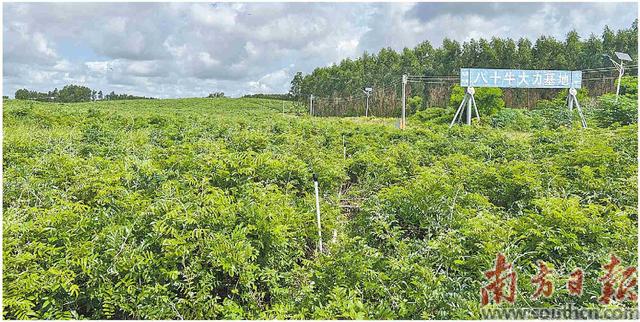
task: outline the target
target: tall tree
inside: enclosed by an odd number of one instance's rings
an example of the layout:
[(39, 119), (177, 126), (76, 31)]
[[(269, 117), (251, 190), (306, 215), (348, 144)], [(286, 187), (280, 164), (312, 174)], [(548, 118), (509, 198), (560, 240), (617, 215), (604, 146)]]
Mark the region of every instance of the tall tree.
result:
[(573, 70), (579, 69), (580, 64), (580, 57), (582, 49), (582, 45), (578, 34), (575, 30), (571, 30), (567, 35), (564, 45), (564, 49), (566, 60), (566, 68)]

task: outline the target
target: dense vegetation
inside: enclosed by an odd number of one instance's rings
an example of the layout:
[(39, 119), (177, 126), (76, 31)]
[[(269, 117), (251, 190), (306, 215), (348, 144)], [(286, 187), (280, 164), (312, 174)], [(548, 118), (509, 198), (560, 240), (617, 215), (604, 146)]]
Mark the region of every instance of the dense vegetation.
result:
[[(388, 105), (390, 100), (398, 101), (401, 93), (400, 79), (403, 74), (417, 75), (429, 77), (458, 74), (461, 67), (587, 70), (613, 66), (603, 54), (613, 55), (614, 50), (629, 53), (634, 62), (638, 62), (637, 44), (638, 34), (637, 19), (630, 28), (614, 31), (606, 26), (601, 36), (592, 35), (586, 39), (581, 39), (576, 31), (569, 32), (563, 42), (552, 37), (542, 36), (533, 42), (525, 38), (517, 40), (497, 38), (466, 41), (461, 44), (455, 40), (445, 39), (440, 47), (434, 48), (430, 42), (425, 41), (412, 48), (404, 48), (400, 53), (390, 48), (383, 48), (376, 54), (365, 53), (357, 59), (344, 59), (338, 64), (317, 68), (310, 74), (297, 73), (292, 80), (290, 94), (299, 100), (306, 100), (310, 94), (318, 97), (346, 99), (356, 95), (362, 96), (361, 89), (368, 86), (374, 87), (371, 105), (380, 108)], [(449, 79), (439, 79), (446, 86), (439, 86), (435, 83), (412, 83), (409, 90), (409, 97), (420, 96), (422, 106), (435, 106), (443, 101), (437, 97), (449, 97), (448, 85), (458, 80), (454, 77)], [(555, 95), (556, 91), (549, 90), (532, 92), (520, 89), (512, 89), (509, 96), (509, 107), (532, 106), (534, 97), (549, 98), (543, 94)], [(363, 105), (363, 100), (361, 96), (355, 101), (347, 100), (347, 105)], [(584, 81), (585, 86), (602, 86), (601, 81), (593, 82)], [(319, 109), (326, 105), (332, 105), (330, 101), (317, 103)], [(586, 73), (583, 78), (588, 81), (590, 74)]]
[(248, 94), (243, 96), (243, 98), (260, 98), (276, 100), (293, 100), (294, 98), (290, 93), (282, 94), (271, 94), (259, 93), (257, 94)]
[(212, 92), (214, 93), (210, 93), (207, 97), (208, 98), (224, 98), (225, 96), (224, 92)]
[[(517, 307), (540, 307), (574, 302), (577, 306), (596, 306), (602, 266), (614, 252), (627, 266), (637, 262), (637, 90), (630, 81), (618, 103), (609, 94), (585, 106), (590, 129), (581, 129), (575, 115), (568, 114), (562, 98), (544, 102), (532, 111), (502, 108), (473, 126), (448, 127), (454, 108), (432, 108), (416, 112), (403, 132), (394, 126), (395, 118), (311, 118), (288, 101), (283, 114), (282, 101), (220, 98), (60, 104), (13, 100), (4, 102), (3, 217), (3, 318), (90, 318), (94, 319), (369, 318), (388, 319), (479, 318), (479, 291), (486, 282), (482, 272), (492, 267), (497, 252), (503, 252), (520, 275)], [(556, 293), (551, 299), (530, 300), (537, 259), (547, 261), (554, 270)], [(312, 172), (319, 174), (325, 253), (318, 253)], [(562, 284), (576, 266), (586, 270), (584, 295), (569, 297)]]
[(96, 91), (84, 86), (72, 85), (67, 85), (61, 90), (55, 89), (46, 93), (43, 92), (31, 91), (27, 89), (21, 89), (17, 90), (14, 97), (21, 100), (31, 100), (47, 102), (60, 102), (64, 103), (79, 102), (86, 102), (100, 100), (122, 100), (145, 99), (153, 99), (149, 97), (136, 96), (128, 94), (116, 94), (113, 90), (110, 94), (103, 95), (102, 91)]

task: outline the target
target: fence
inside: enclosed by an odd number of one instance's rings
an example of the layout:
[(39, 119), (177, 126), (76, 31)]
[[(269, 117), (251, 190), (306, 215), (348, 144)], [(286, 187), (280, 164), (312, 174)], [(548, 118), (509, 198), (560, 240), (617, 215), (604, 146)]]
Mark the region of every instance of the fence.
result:
[[(406, 96), (408, 100), (415, 96), (419, 96), (423, 99), (420, 108), (437, 107), (444, 107), (448, 106), (451, 93), (453, 86), (459, 84), (459, 79), (456, 75), (439, 77), (434, 76), (426, 77), (420, 76), (410, 79), (406, 87)], [(366, 96), (362, 94), (356, 94), (348, 97), (336, 95), (327, 97), (320, 97), (314, 98), (314, 116), (364, 116), (366, 105)], [(369, 99), (369, 115), (383, 117), (399, 117), (401, 112), (401, 82), (399, 80), (385, 86), (374, 86), (374, 90)], [(560, 92), (566, 92), (566, 89), (529, 89), (503, 88), (503, 99), (507, 107), (514, 108), (523, 108), (530, 109), (534, 107), (539, 100), (555, 98)], [(593, 97), (608, 93), (615, 93), (618, 74), (617, 70), (603, 69), (583, 70), (582, 88), (588, 91), (589, 96)], [(638, 76), (638, 67), (625, 67), (625, 76)], [(408, 113), (413, 113), (415, 108), (411, 103), (407, 103)]]

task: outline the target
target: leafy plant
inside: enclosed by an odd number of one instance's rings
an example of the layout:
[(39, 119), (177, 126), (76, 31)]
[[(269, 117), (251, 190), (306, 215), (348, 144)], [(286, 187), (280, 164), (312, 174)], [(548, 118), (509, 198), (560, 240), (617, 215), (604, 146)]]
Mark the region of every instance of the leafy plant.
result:
[(638, 108), (637, 101), (637, 97), (630, 97), (626, 95), (618, 97), (617, 102), (614, 94), (608, 94), (600, 97), (596, 106), (593, 112), (593, 117), (599, 126), (610, 126), (614, 124), (619, 125), (626, 125), (634, 123), (637, 123)]
[[(515, 302), (514, 307), (560, 306), (569, 303), (597, 307), (599, 268), (613, 252), (627, 265), (637, 262), (637, 123), (629, 120), (635, 103), (625, 96), (615, 105), (607, 95), (597, 101), (609, 111), (589, 115), (590, 129), (584, 130), (572, 120), (560, 102), (548, 101), (549, 106), (531, 111), (499, 109), (481, 125), (448, 128), (454, 109), (428, 108), (411, 116), (405, 131), (394, 127), (395, 118), (309, 118), (295, 102), (254, 98), (215, 98), (61, 104), (15, 100), (6, 101), (3, 111), (3, 318), (10, 319), (480, 319), (479, 289), (487, 282), (482, 272), (492, 267), (497, 253), (504, 253), (518, 272), (522, 299), (535, 288), (526, 277), (535, 275), (535, 260), (545, 260), (561, 275), (581, 266), (586, 271), (584, 295), (572, 298), (560, 290), (553, 298)], [(324, 253), (320, 253), (312, 173), (318, 174)]]
[[(481, 116), (491, 116), (498, 112), (506, 106), (502, 97), (502, 89), (498, 88), (486, 88), (476, 88), (474, 96), (478, 110)], [(449, 102), (449, 107), (458, 108), (458, 107), (462, 101), (466, 91), (466, 88), (455, 85), (452, 90), (451, 96)]]

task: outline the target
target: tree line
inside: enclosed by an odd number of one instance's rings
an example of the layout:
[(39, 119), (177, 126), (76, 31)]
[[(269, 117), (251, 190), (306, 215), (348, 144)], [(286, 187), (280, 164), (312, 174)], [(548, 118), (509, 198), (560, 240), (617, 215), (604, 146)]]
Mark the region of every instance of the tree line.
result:
[(128, 94), (118, 94), (113, 91), (107, 94), (103, 94), (102, 90), (96, 91), (84, 86), (72, 85), (66, 85), (59, 91), (56, 87), (53, 91), (43, 92), (31, 91), (27, 89), (20, 89), (15, 92), (15, 99), (26, 100), (32, 100), (50, 102), (60, 102), (64, 103), (79, 102), (84, 102), (102, 100), (122, 100), (145, 99), (153, 99), (152, 97), (136, 96)]
[[(360, 94), (363, 87), (374, 87), (374, 99), (381, 100), (381, 96), (398, 98), (401, 92), (399, 84), (402, 74), (429, 76), (457, 75), (462, 67), (508, 68), (527, 69), (555, 69), (578, 70), (612, 67), (610, 61), (602, 55), (607, 54), (615, 58), (614, 51), (626, 52), (637, 62), (638, 19), (628, 28), (615, 32), (606, 25), (601, 36), (593, 34), (583, 40), (575, 30), (568, 33), (563, 41), (547, 36), (542, 36), (533, 42), (523, 37), (517, 40), (508, 38), (474, 39), (462, 43), (449, 39), (444, 39), (441, 46), (436, 48), (427, 40), (412, 48), (404, 48), (400, 53), (390, 48), (383, 48), (376, 55), (365, 52), (357, 59), (345, 59), (331, 66), (316, 68), (311, 74), (303, 75), (300, 71), (293, 77), (289, 94), (298, 100), (306, 100), (311, 93), (317, 97), (330, 97), (341, 98)], [(428, 105), (434, 95), (433, 90), (438, 88), (435, 84), (411, 83), (412, 95), (420, 96), (424, 105)], [(450, 94), (450, 87), (458, 80), (450, 78), (447, 85)]]
[(215, 92), (211, 93), (206, 97), (209, 98), (224, 98), (225, 96), (224, 92), (220, 91), (221, 92)]
[(289, 101), (294, 99), (293, 95), (289, 93), (283, 94), (269, 94), (260, 93), (256, 94), (247, 94), (241, 97), (244, 98), (258, 98), (267, 99), (280, 100), (284, 100)]

